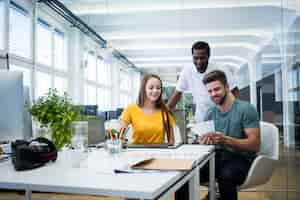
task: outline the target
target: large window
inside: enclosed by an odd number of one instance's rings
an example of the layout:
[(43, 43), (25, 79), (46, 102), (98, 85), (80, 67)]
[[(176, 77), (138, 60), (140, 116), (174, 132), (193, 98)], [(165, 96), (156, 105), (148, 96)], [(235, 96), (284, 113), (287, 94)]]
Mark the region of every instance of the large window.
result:
[(10, 16), (9, 43), (9, 51), (14, 54), (22, 57), (29, 58), (31, 57), (31, 18), (29, 12), (25, 9), (12, 1), (10, 3)]
[(40, 18), (38, 19), (37, 28), (37, 62), (44, 65), (51, 66), (52, 64), (52, 39), (51, 26), (45, 21)]
[(4, 10), (5, 12), (4, 0), (0, 0), (0, 49), (2, 49), (3, 51), (4, 47), (4, 32), (5, 28), (4, 26), (5, 20), (4, 22), (5, 15)]
[(100, 87), (99, 89), (98, 87), (98, 94), (97, 92), (98, 97), (97, 100), (98, 108), (101, 110), (110, 110), (111, 108), (112, 101), (111, 96), (111, 89), (109, 88), (104, 88)]
[(111, 84), (111, 67), (107, 64), (104, 62), (103, 58), (99, 57), (97, 59), (97, 63), (98, 83), (104, 85), (108, 86), (108, 88)]
[(95, 57), (94, 53), (90, 52), (87, 55), (87, 62), (86, 71), (85, 75), (87, 80), (94, 81), (96, 81), (96, 75), (97, 77), (96, 68), (97, 68), (96, 65), (96, 55)]
[(131, 75), (133, 76), (132, 78), (133, 82), (132, 80), (133, 86), (132, 84), (133, 98), (132, 100), (133, 102), (137, 100), (140, 87), (141, 81), (141, 77), (139, 72), (135, 72)]
[(120, 74), (120, 97), (119, 106), (121, 107), (125, 107), (129, 104), (132, 103), (131, 95), (130, 90), (131, 87), (130, 84), (131, 83), (129, 73), (127, 72), (121, 71)]
[(119, 107), (125, 107), (129, 104), (136, 102), (138, 96), (138, 92), (140, 87), (140, 73), (135, 71), (129, 70), (130, 71), (121, 70), (120, 73), (120, 90), (119, 103)]
[(48, 94), (49, 88), (51, 88), (51, 77), (48, 73), (40, 72), (36, 72), (36, 92), (37, 96), (44, 96), (47, 92)]
[(37, 24), (37, 61), (38, 71), (40, 71), (36, 73), (36, 97), (43, 95), (47, 92), (49, 88), (56, 88), (61, 96), (63, 93), (68, 91), (68, 83), (67, 50), (67, 42), (66, 33), (59, 28), (56, 28), (58, 24), (54, 22), (43, 16), (44, 17), (38, 17)]
[(96, 92), (96, 86), (92, 85), (86, 85), (85, 90), (85, 104), (90, 105), (96, 105), (97, 103), (96, 94), (97, 90)]
[(97, 60), (97, 80), (99, 85), (100, 83), (100, 87), (98, 87), (98, 105), (99, 109), (104, 110), (110, 110), (111, 108), (112, 101), (111, 96), (112, 96), (111, 87), (111, 67), (106, 63), (104, 61), (102, 57), (98, 57)]
[(97, 56), (95, 52), (91, 52), (86, 51), (84, 55), (85, 59), (86, 66), (85, 71), (85, 95), (84, 100), (85, 104), (97, 104), (99, 110), (110, 110), (112, 102), (111, 101), (111, 73), (110, 66), (104, 62), (103, 58), (99, 56)]
[(64, 33), (59, 30), (60, 29), (55, 28), (54, 33), (54, 66), (56, 69), (65, 71), (67, 70), (66, 61), (67, 56), (66, 54), (66, 50), (65, 45), (66, 47), (65, 37)]
[(89, 52), (85, 51), (84, 55), (85, 61), (85, 80), (86, 80), (84, 88), (85, 92), (84, 93), (84, 103), (87, 104), (93, 105), (97, 104), (97, 95), (96, 78), (97, 74), (96, 73), (96, 57), (93, 52)]
[(61, 96), (62, 94), (63, 96), (64, 92), (67, 92), (67, 79), (63, 77), (59, 76), (55, 76), (54, 79), (54, 88), (56, 88)]

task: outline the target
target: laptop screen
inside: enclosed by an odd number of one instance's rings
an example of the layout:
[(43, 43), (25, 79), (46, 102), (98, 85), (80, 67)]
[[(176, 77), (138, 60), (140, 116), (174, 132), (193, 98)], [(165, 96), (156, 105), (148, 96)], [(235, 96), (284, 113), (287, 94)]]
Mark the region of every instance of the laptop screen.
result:
[(105, 119), (103, 117), (99, 117), (98, 119), (93, 120), (89, 120), (88, 123), (88, 145), (95, 145), (100, 143), (105, 142), (105, 129), (104, 125)]

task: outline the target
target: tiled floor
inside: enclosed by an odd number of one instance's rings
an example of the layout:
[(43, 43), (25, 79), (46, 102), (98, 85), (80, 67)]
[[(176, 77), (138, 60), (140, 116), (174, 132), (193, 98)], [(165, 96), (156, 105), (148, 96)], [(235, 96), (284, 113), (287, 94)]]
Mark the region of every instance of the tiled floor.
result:
[[(239, 192), (239, 200), (300, 200), (300, 173), (298, 173), (298, 169), (300, 169), (300, 150), (290, 150), (281, 148), (280, 156), (280, 160), (276, 169), (270, 181), (264, 185), (244, 191)], [(59, 194), (43, 193), (34, 193), (32, 199), (35, 200), (85, 200), (118, 200), (121, 198), (108, 198), (88, 196), (74, 195)], [(24, 199), (24, 196), (15, 192), (0, 191), (0, 200), (20, 200)], [(206, 191), (201, 191), (200, 199), (205, 196)], [(172, 195), (169, 199), (174, 199)]]

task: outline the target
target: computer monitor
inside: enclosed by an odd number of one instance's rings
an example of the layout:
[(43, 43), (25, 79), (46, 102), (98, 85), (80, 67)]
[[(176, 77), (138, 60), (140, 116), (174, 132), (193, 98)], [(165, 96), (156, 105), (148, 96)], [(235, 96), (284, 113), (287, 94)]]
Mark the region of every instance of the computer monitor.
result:
[(102, 117), (98, 116), (97, 119), (91, 120), (88, 121), (88, 144), (91, 145), (96, 145), (105, 141), (105, 125), (104, 127), (105, 119)]
[(118, 119), (121, 115), (124, 109), (122, 108), (117, 108), (116, 112), (116, 116)]
[(113, 110), (109, 110), (111, 111), (106, 111), (106, 120), (117, 119), (117, 112)]
[(0, 112), (1, 110), (0, 119), (0, 140), (7, 141), (11, 141), (17, 139), (25, 139), (24, 130), (24, 104), (23, 81), (23, 76), (22, 72), (10, 71), (0, 71)]
[(96, 105), (83, 105), (82, 108), (81, 114), (84, 115), (88, 115), (97, 116), (98, 112), (98, 106)]

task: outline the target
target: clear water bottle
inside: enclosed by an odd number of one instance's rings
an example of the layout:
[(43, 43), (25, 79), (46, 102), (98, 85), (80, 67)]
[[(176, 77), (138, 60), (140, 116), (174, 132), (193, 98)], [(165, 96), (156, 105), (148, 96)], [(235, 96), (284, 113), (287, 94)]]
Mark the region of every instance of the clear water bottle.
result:
[(88, 122), (86, 121), (80, 121), (76, 122), (72, 122), (71, 125), (71, 145), (74, 149), (78, 150), (87, 151), (88, 145)]

